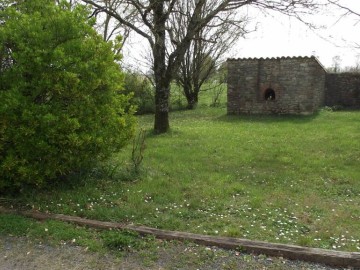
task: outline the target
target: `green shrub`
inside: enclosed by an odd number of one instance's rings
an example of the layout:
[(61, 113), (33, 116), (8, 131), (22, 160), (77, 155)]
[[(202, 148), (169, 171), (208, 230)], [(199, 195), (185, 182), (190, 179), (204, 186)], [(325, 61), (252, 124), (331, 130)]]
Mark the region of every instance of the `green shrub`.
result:
[(44, 0), (33, 0), (31, 1), (20, 1), (16, 6), (8, 7), (0, 12), (0, 88), (0, 190), (6, 188), (19, 188), (27, 184), (39, 186), (59, 177), (92, 165), (97, 161), (105, 158), (123, 146), (133, 134), (135, 121), (132, 108), (129, 103), (129, 97), (120, 92), (123, 81), (123, 75), (119, 67), (115, 62), (116, 58), (112, 52), (112, 44), (103, 41), (92, 27), (94, 22), (88, 19), (89, 11), (81, 5), (70, 9), (65, 2), (55, 6), (54, 1)]
[(124, 87), (125, 93), (133, 95), (132, 102), (136, 105), (137, 109), (137, 114), (154, 113), (155, 109), (155, 101), (154, 90), (150, 80), (140, 74), (133, 72), (129, 71), (125, 73), (124, 83)]

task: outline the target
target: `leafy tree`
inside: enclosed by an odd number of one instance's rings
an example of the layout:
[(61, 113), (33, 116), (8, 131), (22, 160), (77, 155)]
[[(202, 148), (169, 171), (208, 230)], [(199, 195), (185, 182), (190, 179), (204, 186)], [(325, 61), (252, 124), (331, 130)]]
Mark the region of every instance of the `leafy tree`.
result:
[(132, 108), (129, 103), (129, 97), (120, 92), (123, 79), (123, 74), (116, 63), (111, 44), (104, 41), (93, 28), (94, 20), (88, 20), (89, 12), (85, 7), (78, 5), (70, 9), (65, 2), (57, 4), (50, 0), (23, 0), (0, 11), (0, 19), (3, 23), (0, 29), (0, 145), (0, 188), (18, 188), (28, 184), (39, 186), (57, 178), (93, 164), (100, 159), (104, 159), (124, 145), (133, 134), (135, 121)]

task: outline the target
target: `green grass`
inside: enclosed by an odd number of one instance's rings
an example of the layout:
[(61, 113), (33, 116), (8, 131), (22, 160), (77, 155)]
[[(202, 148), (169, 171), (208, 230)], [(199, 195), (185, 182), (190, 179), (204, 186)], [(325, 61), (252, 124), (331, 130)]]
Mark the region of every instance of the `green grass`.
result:
[[(199, 98), (198, 107), (212, 107), (223, 106), (225, 103), (227, 98), (226, 95), (227, 86), (224, 84), (219, 85), (218, 83), (214, 82), (212, 83), (205, 83), (202, 88), (199, 94)], [(177, 84), (172, 84), (171, 88), (170, 103), (170, 107), (172, 111), (179, 110), (184, 110), (187, 106), (187, 102), (182, 89)]]
[(360, 112), (333, 112), (324, 110), (313, 116), (227, 116), (225, 107), (213, 108), (201, 106), (196, 110), (171, 113), (171, 133), (156, 136), (152, 134), (153, 117), (149, 115), (139, 117), (140, 126), (147, 131), (145, 155), (139, 175), (132, 174), (130, 161), (131, 149), (130, 145), (101, 167), (95, 168), (92, 173), (81, 177), (79, 184), (65, 185), (38, 193), (25, 193), (19, 200), (42, 211), (82, 216), (94, 219), (140, 224), (164, 229), (185, 231), (206, 234), (227, 236), (340, 250), (360, 251)]
[(11, 214), (7, 214), (5, 215), (0, 215), (0, 233), (3, 234), (15, 236), (25, 236), (45, 241), (51, 244), (63, 244), (71, 243), (81, 245), (89, 248), (89, 250), (96, 251), (103, 251), (103, 244), (97, 240), (97, 235), (96, 231), (76, 226), (62, 222), (50, 220), (43, 222), (37, 222), (31, 219)]
[(2, 214), (0, 217), (0, 234), (18, 237), (25, 236), (39, 241), (43, 241), (49, 244), (56, 245), (64, 245), (71, 244), (86, 247), (86, 250), (95, 252), (118, 251), (120, 256), (123, 251), (131, 252), (133, 251), (140, 252), (146, 250), (150, 256), (151, 254), (150, 250), (154, 251), (158, 246), (159, 242), (155, 241), (154, 237), (141, 237), (136, 233), (128, 231), (110, 230), (97, 230), (81, 227), (75, 225), (53, 220), (50, 220), (42, 222), (35, 221), (35, 220), (12, 214)]

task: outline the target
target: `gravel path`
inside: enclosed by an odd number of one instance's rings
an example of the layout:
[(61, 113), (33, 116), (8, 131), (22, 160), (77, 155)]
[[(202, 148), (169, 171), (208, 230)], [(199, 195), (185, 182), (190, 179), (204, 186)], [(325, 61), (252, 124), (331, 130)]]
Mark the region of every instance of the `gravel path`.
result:
[(72, 269), (78, 270), (83, 269), (167, 269), (265, 269), (324, 270), (336, 269), (324, 266), (295, 261), (290, 261), (279, 258), (271, 258), (264, 256), (256, 256), (244, 254), (234, 251), (226, 251), (221, 249), (204, 247), (193, 244), (187, 244), (171, 243), (159, 246), (158, 250), (152, 251), (150, 255), (143, 251), (139, 253), (127, 253), (120, 255), (95, 253), (88, 251), (83, 247), (68, 245), (54, 246), (33, 241), (24, 237), (0, 236), (0, 270), (13, 270)]

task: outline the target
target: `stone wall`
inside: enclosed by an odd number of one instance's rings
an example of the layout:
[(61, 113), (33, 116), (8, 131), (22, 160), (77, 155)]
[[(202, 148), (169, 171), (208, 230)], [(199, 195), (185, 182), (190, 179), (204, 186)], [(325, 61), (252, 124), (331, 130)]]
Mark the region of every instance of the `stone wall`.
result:
[(360, 109), (360, 73), (330, 73), (326, 75), (325, 94), (325, 106), (340, 106), (346, 108), (351, 108)]
[(227, 63), (228, 65), (228, 114), (252, 113), (267, 114), (273, 113), (282, 114), (310, 114), (316, 111), (324, 103), (325, 71), (315, 57), (302, 57), (284, 58), (258, 59), (229, 59)]

